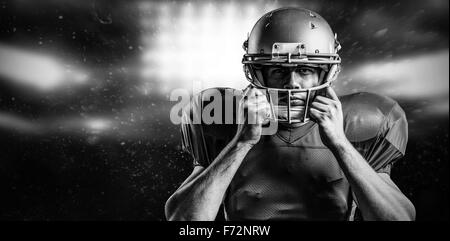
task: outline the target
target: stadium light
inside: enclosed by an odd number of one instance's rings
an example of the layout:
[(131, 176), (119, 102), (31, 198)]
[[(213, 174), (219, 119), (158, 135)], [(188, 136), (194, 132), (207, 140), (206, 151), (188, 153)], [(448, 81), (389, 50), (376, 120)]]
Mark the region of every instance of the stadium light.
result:
[(189, 2), (182, 4), (173, 4), (166, 2), (153, 3), (153, 8), (146, 5), (145, 9), (157, 9), (158, 14), (143, 14), (142, 25), (147, 31), (142, 38), (144, 49), (142, 59), (143, 63), (142, 78), (146, 87), (145, 82), (153, 82), (159, 85), (158, 89), (160, 93), (167, 94), (167, 92), (176, 88), (186, 88), (190, 91), (194, 82), (200, 82), (203, 89), (215, 86), (223, 86), (237, 88), (243, 88), (248, 84), (242, 72), (241, 58), (244, 52), (241, 46), (251, 28), (259, 16), (265, 12), (277, 8), (276, 4), (267, 5), (263, 2), (245, 3), (242, 7), (240, 2), (218, 2)]

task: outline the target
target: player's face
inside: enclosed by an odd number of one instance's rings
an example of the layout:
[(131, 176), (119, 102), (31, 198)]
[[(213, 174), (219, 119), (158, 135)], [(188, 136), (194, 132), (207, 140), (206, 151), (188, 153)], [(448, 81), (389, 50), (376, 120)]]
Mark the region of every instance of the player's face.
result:
[[(262, 73), (267, 87), (271, 88), (288, 89), (300, 89), (311, 88), (319, 85), (319, 69), (309, 66), (286, 67), (276, 66), (264, 66), (262, 69)], [(303, 105), (306, 98), (306, 92), (299, 92), (291, 95), (291, 106)], [(287, 96), (279, 95), (279, 103), (285, 103), (287, 100)]]

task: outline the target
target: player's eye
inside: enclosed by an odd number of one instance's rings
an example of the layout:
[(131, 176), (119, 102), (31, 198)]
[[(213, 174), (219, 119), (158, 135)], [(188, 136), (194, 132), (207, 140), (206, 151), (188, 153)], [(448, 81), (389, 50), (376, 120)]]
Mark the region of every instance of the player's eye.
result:
[(287, 71), (283, 68), (273, 68), (271, 72), (272, 75), (277, 76), (281, 76), (285, 74), (286, 72)]
[(301, 67), (296, 71), (302, 75), (310, 75), (315, 73), (315, 70), (313, 68), (307, 67)]

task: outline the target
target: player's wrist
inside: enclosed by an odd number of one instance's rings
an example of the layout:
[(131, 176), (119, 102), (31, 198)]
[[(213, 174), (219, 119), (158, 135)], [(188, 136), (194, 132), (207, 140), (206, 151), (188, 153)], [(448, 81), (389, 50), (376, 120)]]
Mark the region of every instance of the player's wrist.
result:
[(251, 148), (256, 144), (255, 141), (245, 140), (238, 140), (236, 143), (236, 147), (241, 148)]
[(240, 144), (250, 145), (254, 146), (257, 142), (258, 143), (261, 137), (261, 127), (258, 124), (254, 125), (243, 125), (242, 128), (239, 128), (235, 136), (236, 141), (242, 143)]
[(329, 142), (329, 147), (332, 151), (333, 152), (339, 152), (344, 151), (349, 149), (347, 148), (351, 148), (353, 147), (349, 140), (345, 137), (347, 136), (341, 136), (343, 137), (338, 137)]

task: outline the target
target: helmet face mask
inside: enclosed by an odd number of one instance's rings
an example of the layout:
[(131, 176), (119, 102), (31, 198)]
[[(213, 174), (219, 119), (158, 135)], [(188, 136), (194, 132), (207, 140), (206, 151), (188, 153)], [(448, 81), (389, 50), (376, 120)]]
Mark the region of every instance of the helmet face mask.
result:
[[(305, 123), (309, 121), (309, 107), (314, 98), (325, 88), (329, 86), (339, 73), (341, 60), (337, 53), (340, 46), (327, 22), (316, 13), (305, 9), (293, 8), (282, 8), (265, 14), (255, 25), (248, 39), (243, 46), (246, 52), (243, 57), (244, 71), (246, 77), (254, 87), (263, 90), (267, 96), (271, 109), (271, 119), (278, 122), (295, 123)], [(284, 88), (274, 88), (268, 85), (267, 81), (261, 73), (261, 69), (266, 67), (285, 68), (300, 68), (304, 66), (320, 69), (318, 85), (307, 88), (288, 89)], [(296, 104), (290, 104), (300, 97), (302, 105)]]

